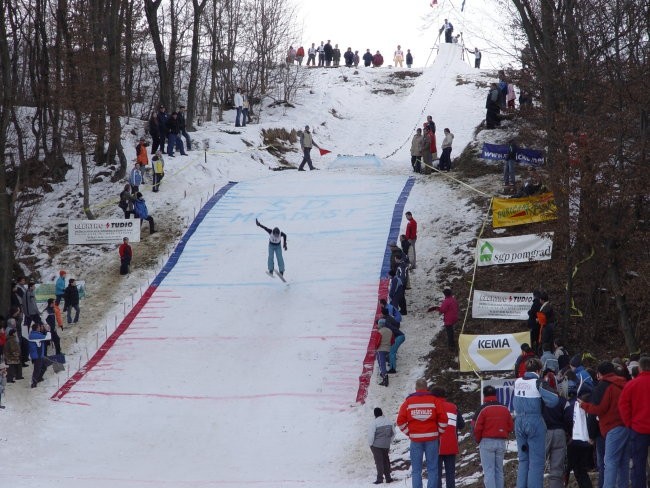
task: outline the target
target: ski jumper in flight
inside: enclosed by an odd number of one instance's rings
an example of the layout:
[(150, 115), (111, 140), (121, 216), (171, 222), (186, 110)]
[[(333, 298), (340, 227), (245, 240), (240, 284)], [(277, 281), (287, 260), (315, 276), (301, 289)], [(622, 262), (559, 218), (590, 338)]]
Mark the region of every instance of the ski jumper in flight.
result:
[(282, 247), (286, 252), (287, 248), (287, 237), (285, 233), (280, 231), (278, 227), (271, 229), (263, 225), (256, 219), (256, 225), (262, 228), (269, 234), (268, 255), (268, 273), (273, 275), (274, 265), (274, 258), (277, 259), (277, 263), (280, 275), (283, 275), (285, 268), (282, 253)]

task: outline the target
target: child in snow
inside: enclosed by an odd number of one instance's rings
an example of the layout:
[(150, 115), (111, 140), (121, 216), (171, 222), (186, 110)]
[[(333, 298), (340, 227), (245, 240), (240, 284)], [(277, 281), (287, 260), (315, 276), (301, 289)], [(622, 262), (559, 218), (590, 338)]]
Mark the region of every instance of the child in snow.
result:
[[(282, 277), (285, 269), (282, 253), (282, 247), (287, 250), (287, 237), (285, 233), (280, 231), (280, 230), (277, 226), (273, 230), (263, 225), (256, 219), (256, 225), (264, 229), (269, 234), (268, 257), (268, 274), (272, 275), (274, 268), (274, 255), (277, 261), (280, 276), (281, 275)], [(282, 240), (284, 241), (283, 246), (281, 244)]]

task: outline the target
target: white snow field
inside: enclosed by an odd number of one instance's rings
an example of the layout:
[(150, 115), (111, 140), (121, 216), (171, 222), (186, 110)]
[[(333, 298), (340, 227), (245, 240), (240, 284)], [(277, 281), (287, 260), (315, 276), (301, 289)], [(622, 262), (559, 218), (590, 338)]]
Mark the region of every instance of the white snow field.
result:
[[(336, 153), (356, 155), (375, 153), (379, 158), (320, 158), (312, 152), (318, 171), (261, 172), (248, 154), (225, 163), (219, 158), (219, 171), (186, 171), (163, 181), (167, 186), (155, 198), (173, 198), (177, 207), (191, 210), (214, 184), (218, 191), (196, 217), (159, 274), (110, 337), (75, 375), (76, 356), (67, 356), (73, 376), (62, 386), (49, 370), (40, 387), (2, 398), (11, 405), (0, 414), (0, 485), (13, 488), (142, 487), (366, 487), (375, 477), (365, 434), (374, 406), (381, 405), (390, 419), (422, 370), (422, 356), (428, 352), (433, 320), (409, 316), (405, 322), (408, 338), (400, 353), (400, 370), (387, 389), (376, 385), (375, 375), (366, 391), (372, 370), (367, 351), (387, 268), (387, 244), (404, 229), (403, 212), (411, 209), (421, 224), (418, 246), (418, 273), (435, 272), (441, 257), (453, 260), (459, 246), (470, 240), (480, 215), (468, 204), (470, 193), (440, 176), (413, 179), (409, 161), (410, 136), (430, 112), (435, 118), (440, 145), (444, 126), (455, 132), (453, 157), (459, 154), (483, 116), (484, 91), (472, 84), (457, 85), (457, 75), (480, 78), (461, 60), (456, 46), (443, 45), (434, 64), (399, 97), (372, 95), (362, 82), (386, 75), (382, 70), (361, 72), (357, 83), (340, 83), (338, 72), (310, 72), (316, 95), (306, 94), (299, 113), (269, 115), (271, 128), (282, 122), (296, 128), (323, 118), (331, 107), (342, 117), (317, 126), (315, 141)], [(284, 252), (287, 284), (266, 275), (268, 234), (254, 225), (256, 216), (267, 227), (279, 226), (288, 236), (288, 251)], [(215, 137), (216, 123), (195, 134), (197, 139)], [(450, 239), (448, 229), (468, 224)], [(242, 147), (239, 141), (222, 145), (225, 150)], [(405, 142), (392, 159), (381, 159)], [(422, 291), (425, 301), (440, 294)], [(187, 187), (197, 188), (180, 201)], [(151, 196), (150, 207), (163, 206)], [(407, 440), (402, 435), (401, 454)], [(209, 155), (208, 163), (221, 156)]]

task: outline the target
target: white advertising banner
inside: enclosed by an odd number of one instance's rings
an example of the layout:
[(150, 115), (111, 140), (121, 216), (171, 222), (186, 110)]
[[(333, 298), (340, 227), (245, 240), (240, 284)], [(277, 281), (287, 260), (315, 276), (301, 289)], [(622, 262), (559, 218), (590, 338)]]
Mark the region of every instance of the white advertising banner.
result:
[(480, 371), (503, 371), (512, 370), (517, 359), (521, 352), (521, 345), (529, 340), (530, 332), (519, 332), (509, 334), (479, 335), (459, 334), (459, 359), (461, 372)]
[(553, 243), (553, 232), (547, 233), (498, 238), (478, 239), (476, 247), (478, 266), (485, 266), (547, 260), (551, 259)]
[(472, 318), (498, 319), (517, 320), (527, 320), (529, 315), (527, 313), (530, 308), (533, 300), (533, 293), (527, 293), (488, 292), (489, 291), (474, 290), (472, 308)]
[(514, 396), (514, 387), (515, 379), (499, 378), (501, 379), (481, 380), (481, 405), (485, 400), (482, 391), (485, 386), (493, 386), (496, 390), (497, 401), (507, 407), (512, 412), (514, 412), (514, 406), (513, 402)]
[(112, 220), (69, 220), (68, 225), (68, 244), (99, 244), (108, 243), (121, 244), (124, 237), (128, 237), (131, 242), (140, 242), (140, 223), (139, 219), (114, 219)]

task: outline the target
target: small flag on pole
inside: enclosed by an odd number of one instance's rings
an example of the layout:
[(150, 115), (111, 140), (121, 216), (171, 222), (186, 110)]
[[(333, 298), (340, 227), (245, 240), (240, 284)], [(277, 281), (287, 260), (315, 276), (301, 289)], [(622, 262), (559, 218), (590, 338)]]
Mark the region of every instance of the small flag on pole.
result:
[(317, 148), (319, 149), (320, 156), (323, 156), (327, 154), (332, 153), (330, 152), (332, 151), (321, 148)]

